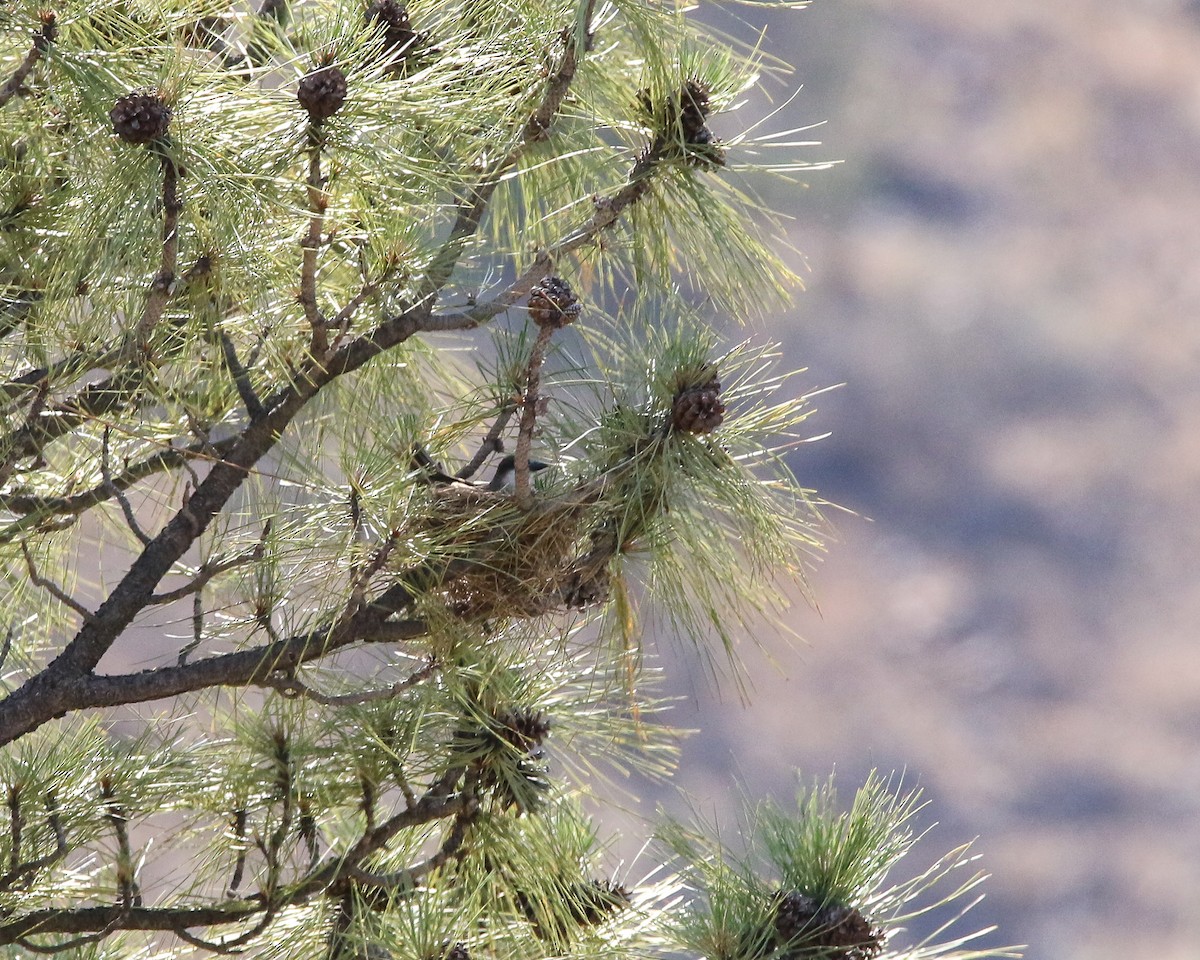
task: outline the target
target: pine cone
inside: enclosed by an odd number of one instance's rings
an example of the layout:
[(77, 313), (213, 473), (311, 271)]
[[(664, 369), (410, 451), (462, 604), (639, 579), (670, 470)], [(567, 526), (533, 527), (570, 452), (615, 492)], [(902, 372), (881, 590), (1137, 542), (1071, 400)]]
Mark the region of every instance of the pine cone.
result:
[(777, 940), (782, 943), (791, 942), (810, 927), (820, 911), (820, 906), (814, 899), (798, 892), (792, 891), (786, 893), (780, 891), (775, 895), (776, 905), (774, 921)]
[(555, 328), (562, 328), (574, 321), (580, 315), (581, 307), (569, 284), (559, 277), (553, 276), (546, 278), (533, 287), (529, 296), (528, 307), (530, 316), (538, 326), (549, 326)]
[(134, 91), (118, 99), (109, 113), (114, 132), (127, 143), (137, 145), (147, 144), (163, 138), (167, 133), (172, 114), (171, 110), (157, 94), (140, 91)]
[(658, 105), (654, 103), (648, 90), (642, 90), (638, 96), (640, 105), (655, 133), (655, 139), (648, 151), (665, 159), (681, 160), (692, 167), (723, 166), (725, 162), (725, 152), (720, 141), (705, 124), (712, 109), (709, 90), (700, 79), (693, 77)]
[(709, 93), (706, 87), (696, 78), (690, 78), (679, 92), (672, 105), (678, 112), (678, 122), (686, 141), (690, 143), (700, 142), (702, 136), (712, 137), (706, 126), (706, 120), (711, 111)]
[(579, 923), (591, 926), (600, 924), (613, 914), (628, 908), (631, 903), (630, 891), (625, 887), (610, 880), (593, 880), (577, 886), (569, 904), (572, 913)]
[(35, 33), (33, 41), (34, 45), (40, 53), (45, 54), (51, 44), (57, 40), (58, 34), (58, 27), (55, 12), (44, 9), (38, 11), (38, 17), (41, 24), (41, 29)]
[(785, 948), (783, 956), (789, 960), (799, 960), (809, 955), (826, 960), (871, 960), (883, 950), (883, 938), (857, 908), (833, 904), (822, 905), (815, 899), (797, 891), (778, 891), (775, 896), (775, 932), (778, 945)]
[(348, 88), (345, 75), (341, 69), (335, 66), (325, 66), (310, 72), (301, 79), (297, 92), (297, 99), (309, 114), (310, 120), (314, 123), (320, 123), (331, 117), (340, 110), (346, 98)]
[(448, 946), (443, 956), (442, 960), (470, 960), (470, 955), (467, 946), (460, 941)]
[(551, 730), (551, 720), (542, 711), (520, 708), (515, 710), (502, 712), (495, 719), (500, 726), (499, 735), (507, 742), (516, 747), (529, 751), (542, 744)]
[(412, 30), (410, 21), (405, 4), (392, 0), (374, 0), (364, 13), (368, 26), (382, 26), (385, 45), (388, 49), (398, 48), (402, 50), (412, 44), (418, 35)]
[(705, 384), (681, 390), (675, 397), (672, 409), (672, 425), (674, 429), (694, 434), (705, 434), (716, 430), (723, 421), (726, 408), (720, 397), (721, 383), (714, 377)]

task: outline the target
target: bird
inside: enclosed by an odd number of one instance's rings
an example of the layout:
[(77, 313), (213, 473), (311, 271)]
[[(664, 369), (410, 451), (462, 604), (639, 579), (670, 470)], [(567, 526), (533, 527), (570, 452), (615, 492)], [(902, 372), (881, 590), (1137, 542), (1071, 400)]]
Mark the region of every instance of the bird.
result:
[[(485, 482), (448, 474), (420, 445), (414, 445), (411, 462), (414, 468), (421, 471), (426, 482), (439, 486), (462, 491), (470, 490), (510, 494), (515, 490), (516, 468), (515, 455), (508, 454), (498, 461), (490, 481)], [(548, 468), (550, 464), (534, 459), (529, 459), (529, 473), (534, 474)]]
[[(515, 456), (510, 454), (502, 458), (497, 464), (492, 478), (486, 486), (487, 490), (494, 492), (512, 492), (515, 488), (516, 477)], [(528, 464), (531, 474), (548, 468), (550, 464), (536, 460), (530, 459)]]

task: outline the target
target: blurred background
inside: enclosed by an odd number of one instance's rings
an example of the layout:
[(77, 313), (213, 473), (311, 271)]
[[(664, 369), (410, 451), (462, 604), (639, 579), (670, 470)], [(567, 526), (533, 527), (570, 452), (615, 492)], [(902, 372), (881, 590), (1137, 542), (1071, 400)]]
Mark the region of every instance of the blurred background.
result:
[(836, 169), (808, 176), (808, 189), (766, 187), (765, 199), (788, 214), (808, 288), (769, 333), (786, 343), (788, 366), (808, 366), (804, 387), (846, 384), (819, 398), (811, 430), (833, 436), (797, 450), (790, 463), (802, 482), (860, 516), (833, 513), (836, 542), (812, 578), (821, 613), (797, 605), (792, 625), (806, 642), (774, 651), (779, 671), (746, 646), (756, 686), (747, 708), (730, 688), (718, 694), (682, 658), (666, 666), (685, 702), (673, 720), (705, 731), (687, 743), (678, 783), (707, 811), (732, 810), (731, 776), (753, 795), (790, 796), (798, 767), (810, 781), (834, 769), (847, 795), (872, 767), (900, 771), (932, 801), (920, 824), (939, 823), (921, 849), (929, 858), (977, 835), (989, 896), (972, 915), (975, 925), (1000, 924), (988, 944), (1027, 943), (1030, 960), (1170, 960), (1200, 957), (1200, 264), (1200, 4), (1194, 0), (1012, 0), (1000, 4), (940, 0), (817, 0), (806, 10), (770, 22), (767, 49), (794, 64), (803, 87), (778, 127), (824, 120), (810, 158), (842, 160)]

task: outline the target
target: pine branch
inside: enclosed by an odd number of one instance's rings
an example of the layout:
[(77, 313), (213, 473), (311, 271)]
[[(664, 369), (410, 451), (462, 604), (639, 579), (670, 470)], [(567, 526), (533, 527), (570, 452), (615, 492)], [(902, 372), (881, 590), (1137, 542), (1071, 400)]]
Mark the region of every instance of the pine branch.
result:
[(486, 173), (469, 189), (457, 208), (455, 221), (445, 242), (433, 259), (418, 302), (431, 301), (448, 281), (468, 241), (476, 234), (482, 223), (492, 196), (506, 175), (520, 160), (532, 145), (546, 139), (554, 118), (566, 98), (583, 55), (592, 42), (591, 23), (594, 14), (595, 0), (587, 0), (579, 16), (584, 36), (582, 50), (576, 32), (570, 28), (564, 30), (564, 49), (556, 70), (548, 77), (541, 101), (527, 120), (518, 136), (516, 145), (507, 153), (492, 163)]
[(55, 516), (76, 516), (112, 498), (115, 491), (125, 492), (142, 480), (184, 465), (191, 459), (203, 459), (214, 456), (219, 457), (234, 445), (236, 438), (228, 438), (211, 444), (206, 442), (193, 444), (187, 447), (173, 447), (156, 453), (112, 477), (111, 483), (103, 482), (87, 491), (69, 496), (57, 497), (42, 497), (23, 495), (0, 495), (0, 508), (25, 516), (0, 529), (0, 543), (11, 542), (30, 530), (39, 527)]
[(321, 168), (321, 155), (324, 145), (321, 121), (312, 120), (309, 124), (307, 135), (308, 143), (308, 174), (306, 182), (306, 191), (309, 210), (307, 235), (302, 242), (302, 262), (299, 300), (311, 333), (311, 349), (314, 356), (323, 356), (328, 350), (328, 338), (325, 328), (325, 321), (318, 310), (316, 281), (317, 261), (328, 198), (324, 191), (324, 180)]
[(178, 253), (178, 221), (182, 206), (178, 192), (178, 170), (174, 161), (158, 144), (151, 144), (162, 168), (162, 217), (160, 263), (141, 316), (133, 331), (123, 337), (119, 347), (93, 361), (92, 369), (119, 368), (134, 361), (136, 365), (85, 388), (47, 412), (31, 413), (22, 427), (8, 437), (0, 438), (0, 451), (4, 451), (4, 460), (0, 464), (0, 486), (6, 483), (20, 461), (38, 455), (52, 442), (70, 433), (82, 424), (96, 419), (119, 408), (133, 399), (145, 376), (145, 370), (140, 361), (148, 348), (150, 337), (162, 316), (168, 301), (175, 291)]
[(325, 706), (341, 706), (356, 705), (393, 699), (400, 694), (434, 675), (443, 665), (433, 658), (426, 665), (403, 679), (394, 683), (388, 687), (355, 693), (336, 695), (324, 694), (307, 686), (293, 677), (272, 675), (265, 678), (260, 684), (289, 697), (300, 697)]
[(199, 592), (216, 577), (238, 567), (261, 560), (264, 555), (272, 524), (269, 519), (265, 524), (258, 543), (251, 549), (227, 558), (207, 561), (201, 565), (195, 577), (186, 584), (169, 592), (154, 595), (148, 600), (148, 605), (160, 605), (170, 603)]
[(36, 64), (46, 53), (57, 36), (56, 14), (48, 10), (40, 13), (41, 29), (35, 35), (29, 50), (22, 61), (0, 88), (0, 107), (4, 106), (22, 87), (23, 83)]
[(515, 499), (519, 506), (528, 507), (531, 495), (530, 452), (533, 434), (540, 402), (540, 373), (554, 328), (548, 325), (541, 325), (530, 355), (526, 370), (526, 385), (522, 403), (522, 410), (514, 459), (515, 475)]

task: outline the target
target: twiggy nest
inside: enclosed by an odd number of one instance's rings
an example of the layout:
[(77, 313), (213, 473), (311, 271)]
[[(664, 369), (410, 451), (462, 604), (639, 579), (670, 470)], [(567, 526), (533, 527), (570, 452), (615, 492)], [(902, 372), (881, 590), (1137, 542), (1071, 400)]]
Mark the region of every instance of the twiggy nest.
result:
[(529, 509), (520, 509), (511, 495), (476, 488), (451, 486), (437, 490), (430, 512), (420, 522), (420, 533), (430, 541), (435, 566), (434, 587), (454, 614), (469, 620), (540, 615), (562, 605), (562, 581), (569, 576), (579, 543), (582, 517), (586, 505), (574, 497), (536, 499)]

